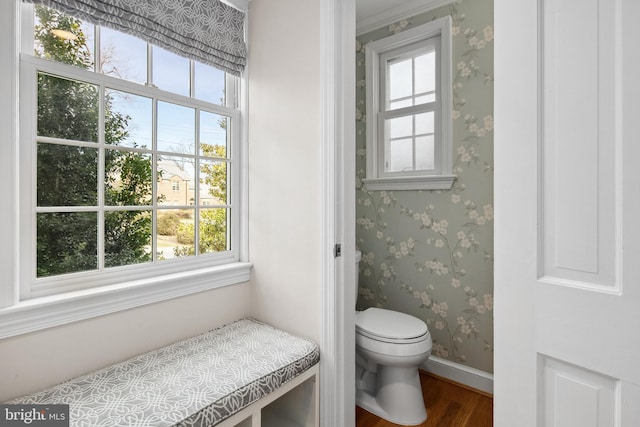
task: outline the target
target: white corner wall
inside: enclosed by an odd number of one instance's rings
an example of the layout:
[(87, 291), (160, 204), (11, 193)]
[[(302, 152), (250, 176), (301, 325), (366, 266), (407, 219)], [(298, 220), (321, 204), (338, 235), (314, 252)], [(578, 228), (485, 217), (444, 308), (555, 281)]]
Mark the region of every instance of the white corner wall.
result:
[(30, 393), (131, 357), (198, 334), (246, 316), (249, 309), (249, 283), (242, 283), (91, 319), (62, 326), (0, 340), (0, 402)]
[(249, 131), (249, 259), (253, 264), (251, 287), (251, 313), (256, 318), (297, 334), (321, 342), (322, 240), (322, 148), (321, 135), (322, 113), (320, 46), (320, 0), (251, 0), (249, 8)]

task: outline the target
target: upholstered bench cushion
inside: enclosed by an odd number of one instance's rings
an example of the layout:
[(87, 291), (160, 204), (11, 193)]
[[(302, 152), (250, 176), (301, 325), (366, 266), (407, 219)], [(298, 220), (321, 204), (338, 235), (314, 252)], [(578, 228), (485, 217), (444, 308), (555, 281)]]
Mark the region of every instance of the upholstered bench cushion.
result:
[(252, 319), (243, 319), (203, 334), (130, 359), (28, 396), (13, 400), (8, 403), (43, 404), (69, 404), (71, 426), (95, 427), (100, 426), (213, 426), (273, 391), (317, 363), (319, 359), (319, 349), (315, 343), (292, 335)]

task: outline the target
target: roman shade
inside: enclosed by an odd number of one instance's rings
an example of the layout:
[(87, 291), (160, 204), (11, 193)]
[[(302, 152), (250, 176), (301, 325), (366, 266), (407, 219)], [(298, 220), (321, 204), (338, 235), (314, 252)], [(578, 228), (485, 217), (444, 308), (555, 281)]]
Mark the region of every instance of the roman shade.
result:
[(153, 44), (185, 57), (216, 67), (234, 75), (239, 75), (243, 70), (246, 60), (246, 48), (244, 38), (244, 13), (218, 0), (23, 0), (27, 2), (41, 4), (88, 22), (133, 35)]

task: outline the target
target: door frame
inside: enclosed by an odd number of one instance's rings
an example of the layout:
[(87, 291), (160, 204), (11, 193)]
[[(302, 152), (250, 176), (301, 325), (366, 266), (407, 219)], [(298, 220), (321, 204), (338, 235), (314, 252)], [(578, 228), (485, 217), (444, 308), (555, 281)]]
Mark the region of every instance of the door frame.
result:
[[(494, 116), (496, 125), (494, 131), (494, 204), (495, 212), (494, 235), (494, 300), (494, 422), (496, 426), (509, 425), (516, 419), (522, 422), (521, 426), (534, 427), (536, 420), (514, 418), (514, 414), (534, 414), (538, 393), (534, 370), (537, 362), (528, 358), (534, 353), (530, 340), (522, 340), (523, 336), (534, 330), (535, 322), (533, 305), (535, 301), (534, 289), (523, 280), (518, 280), (511, 275), (511, 271), (529, 272), (536, 269), (537, 248), (531, 246), (515, 248), (510, 247), (512, 233), (517, 229), (530, 234), (532, 224), (537, 224), (538, 212), (534, 208), (524, 218), (515, 216), (509, 207), (522, 202), (517, 198), (537, 193), (539, 184), (537, 167), (530, 165), (530, 159), (538, 157), (538, 35), (537, 20), (530, 17), (538, 15), (538, 2), (534, 0), (494, 0), (494, 32), (499, 35), (494, 41)], [(524, 371), (530, 380), (521, 384), (513, 373)]]
[[(355, 21), (355, 0), (322, 0), (320, 4), (320, 20), (322, 79), (322, 126), (323, 216), (322, 233), (323, 247), (321, 373), (320, 418), (323, 426), (348, 427), (355, 425), (355, 292), (353, 288), (356, 276), (355, 259)], [(341, 246), (341, 256), (336, 257), (334, 253), (336, 243)]]

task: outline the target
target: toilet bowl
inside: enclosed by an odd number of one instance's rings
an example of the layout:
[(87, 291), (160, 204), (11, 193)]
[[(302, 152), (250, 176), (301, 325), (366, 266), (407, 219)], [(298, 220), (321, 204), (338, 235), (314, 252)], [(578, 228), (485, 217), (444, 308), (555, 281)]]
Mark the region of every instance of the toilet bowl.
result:
[[(356, 313), (356, 402), (358, 406), (382, 418), (397, 424), (414, 425), (423, 423), (427, 417), (417, 368), (429, 357), (432, 346), (432, 340), (427, 326), (422, 320), (401, 312), (372, 307)], [(356, 262), (360, 261), (361, 253), (356, 253)]]

